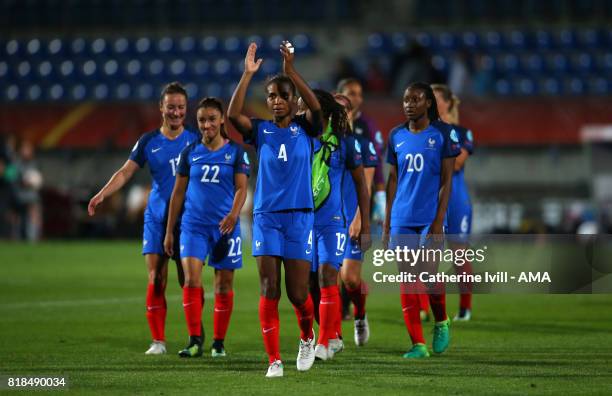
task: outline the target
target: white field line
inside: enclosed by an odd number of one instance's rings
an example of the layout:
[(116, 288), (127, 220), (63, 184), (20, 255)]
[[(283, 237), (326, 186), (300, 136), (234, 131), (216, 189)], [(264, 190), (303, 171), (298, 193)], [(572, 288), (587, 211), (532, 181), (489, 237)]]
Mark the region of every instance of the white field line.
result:
[[(114, 304), (139, 303), (145, 304), (145, 294), (137, 297), (110, 298), (96, 299), (81, 299), (76, 298), (72, 300), (56, 300), (36, 301), (24, 302), (4, 303), (0, 304), (0, 310), (7, 310), (29, 308), (58, 308), (75, 307), (90, 306)], [(166, 297), (167, 301), (182, 301), (182, 295), (167, 295)], [(205, 293), (205, 299), (214, 298), (214, 293)]]

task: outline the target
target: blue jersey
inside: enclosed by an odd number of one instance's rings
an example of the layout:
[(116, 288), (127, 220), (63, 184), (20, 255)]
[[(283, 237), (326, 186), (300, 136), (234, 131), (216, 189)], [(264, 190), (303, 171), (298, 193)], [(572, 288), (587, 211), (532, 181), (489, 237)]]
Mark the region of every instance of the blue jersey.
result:
[(411, 132), (405, 123), (392, 130), (389, 137), (387, 159), (388, 164), (397, 166), (397, 189), (391, 212), (391, 227), (415, 227), (431, 225), (436, 216), (443, 158), (456, 157), (460, 152), (459, 138), (456, 130), (451, 126), (439, 121), (434, 121), (426, 129), (418, 133)]
[[(469, 193), (467, 187), (464, 177), (464, 167), (453, 173), (451, 195), (450, 200), (455, 202), (459, 205), (470, 205)], [(466, 150), (470, 156), (473, 152), (473, 136), (472, 131), (457, 125), (452, 125), (458, 133), (460, 147)]]
[(181, 151), (187, 146), (201, 139), (201, 135), (197, 133), (185, 129), (179, 136), (172, 140), (163, 135), (159, 129), (145, 134), (140, 138), (133, 148), (131, 153), (129, 159), (137, 163), (141, 168), (148, 162), (153, 181), (151, 191), (149, 195), (147, 207), (145, 213), (145, 221), (165, 222), (167, 214), (168, 205), (174, 185), (178, 161)]
[[(340, 140), (339, 148), (332, 152), (329, 161), (329, 167), (328, 176), (331, 189), (328, 196), (320, 207), (315, 212), (315, 226), (339, 225), (346, 228), (346, 218), (344, 210), (343, 187), (343, 179), (348, 178), (352, 178), (349, 171), (358, 167), (362, 164), (360, 144), (351, 135)], [(321, 144), (319, 139), (314, 139), (315, 152), (321, 148)]]
[[(356, 188), (354, 181), (349, 171), (348, 173), (344, 178), (342, 185), (345, 213), (348, 223), (352, 222), (358, 207), (358, 200)], [(375, 168), (378, 166), (379, 160), (374, 143), (365, 135), (354, 135), (355, 142), (357, 143), (356, 148), (358, 148), (362, 155), (362, 163), (365, 168)]]
[(194, 143), (184, 149), (180, 156), (178, 171), (180, 175), (189, 177), (182, 219), (182, 224), (199, 225), (203, 226), (218, 225), (225, 216), (231, 211), (235, 193), (235, 181), (234, 174), (239, 173), (249, 175), (250, 169), (249, 160), (247, 154), (239, 144), (230, 141), (215, 151), (211, 151), (201, 142)]
[(312, 169), (313, 143), (306, 131), (310, 128), (310, 123), (302, 116), (296, 116), (287, 128), (280, 128), (271, 121), (255, 119), (251, 120), (253, 127), (251, 137), (246, 139), (245, 143), (252, 144), (256, 148), (259, 161), (258, 175), (254, 197), (254, 213), (262, 213), (314, 208), (312, 188)]

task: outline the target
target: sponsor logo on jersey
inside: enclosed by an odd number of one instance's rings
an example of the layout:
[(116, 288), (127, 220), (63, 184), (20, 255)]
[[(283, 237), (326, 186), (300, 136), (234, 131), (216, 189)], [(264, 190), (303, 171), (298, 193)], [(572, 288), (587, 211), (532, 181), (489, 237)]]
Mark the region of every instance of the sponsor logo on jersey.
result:
[(266, 134), (272, 134), (275, 132), (273, 131), (269, 131), (264, 128), (263, 133)]
[(159, 148), (152, 149), (151, 152), (154, 153), (155, 153), (162, 149), (162, 147), (157, 147)]

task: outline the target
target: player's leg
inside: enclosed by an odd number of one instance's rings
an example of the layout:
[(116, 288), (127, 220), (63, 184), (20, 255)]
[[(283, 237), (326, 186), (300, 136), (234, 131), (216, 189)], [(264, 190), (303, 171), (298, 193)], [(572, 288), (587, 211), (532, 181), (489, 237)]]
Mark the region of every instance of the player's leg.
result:
[(281, 277), (281, 261), (280, 257), (274, 256), (258, 256), (256, 259), (258, 267), (260, 283), (259, 317), (262, 333), (265, 348), (269, 358), (269, 366), (266, 377), (278, 377), (283, 376), (283, 368), (280, 353), (280, 342), (279, 338), (280, 328), (278, 305), (281, 294), (281, 289), (280, 285)]
[(153, 341), (150, 347), (145, 353), (148, 354), (162, 354), (166, 353), (165, 340), (165, 324), (167, 309), (167, 305), (165, 297), (165, 291), (167, 283), (167, 269), (168, 259), (164, 253), (163, 245), (165, 224), (150, 221), (144, 223), (143, 236), (143, 245), (142, 254), (144, 255), (148, 274), (148, 282), (146, 300), (147, 318)]
[[(454, 250), (464, 250), (469, 248), (469, 236), (471, 232), (472, 214), (471, 206), (465, 205), (458, 211), (458, 217), (451, 219), (449, 216), (449, 226), (450, 248)], [(453, 321), (468, 321), (471, 319), (472, 303), (472, 282), (459, 282), (460, 293), (459, 310), (458, 314), (454, 317)], [(469, 275), (473, 273), (471, 262), (466, 261), (463, 266), (454, 265), (455, 273)]]
[(153, 342), (150, 347), (145, 353), (149, 355), (166, 354), (165, 337), (165, 325), (167, 310), (167, 304), (165, 296), (165, 291), (167, 283), (167, 266), (168, 260), (165, 256), (157, 254), (145, 254), (145, 259), (148, 275), (148, 282), (146, 298), (146, 315)]
[(321, 289), (321, 299), (319, 307), (320, 324), (319, 329), (319, 335), (315, 351), (315, 359), (325, 360), (333, 358), (335, 351), (330, 345), (330, 340), (338, 338), (336, 328), (338, 321), (338, 316), (340, 315), (339, 302), (339, 292), (337, 283), (338, 275), (338, 264), (323, 263), (318, 269), (320, 289)]
[(354, 338), (356, 346), (362, 346), (366, 344), (370, 336), (370, 332), (366, 314), (367, 284), (361, 279), (362, 254), (358, 246), (353, 241), (347, 249), (355, 253), (345, 258), (340, 273), (350, 299), (354, 306)]
[(314, 270), (314, 272), (311, 267), (309, 283), (309, 290), (313, 303), (314, 309), (315, 321), (320, 325), (319, 306), (320, 308), (321, 292), (319, 282), (319, 278), (318, 271)]
[(215, 292), (213, 325), (214, 329), (213, 343), (211, 349), (211, 353), (212, 357), (222, 357), (226, 355), (224, 346), (224, 342), (233, 309), (233, 302), (234, 294), (233, 287), (234, 269), (215, 269), (215, 278), (214, 282)]
[(204, 339), (204, 335), (202, 331), (202, 311), (204, 303), (204, 296), (201, 279), (201, 275), (203, 264), (203, 260), (196, 257), (188, 256), (182, 258), (182, 263), (185, 276), (185, 284), (183, 288), (183, 304), (187, 326), (189, 334), (189, 343), (187, 347), (178, 353), (180, 357), (197, 357), (202, 355), (203, 351), (202, 346)]

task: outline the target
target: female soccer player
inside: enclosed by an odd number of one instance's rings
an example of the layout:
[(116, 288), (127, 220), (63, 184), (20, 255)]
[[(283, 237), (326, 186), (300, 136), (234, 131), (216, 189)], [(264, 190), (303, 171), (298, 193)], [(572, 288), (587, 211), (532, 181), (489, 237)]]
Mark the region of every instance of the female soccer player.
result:
[(207, 256), (209, 265), (215, 269), (214, 339), (211, 350), (212, 357), (225, 356), (224, 341), (233, 306), (233, 284), (234, 270), (242, 267), (242, 257), (239, 215), (247, 195), (247, 179), (250, 170), (248, 157), (241, 146), (229, 140), (224, 128), (224, 114), (221, 102), (215, 98), (205, 98), (199, 102), (197, 110), (197, 123), (203, 139), (190, 145), (181, 152), (176, 180), (170, 203), (164, 246), (168, 255), (174, 254), (174, 237), (170, 230), (174, 229), (184, 203), (184, 211), (181, 222), (180, 254), (185, 275), (185, 285), (183, 289), (183, 304), (190, 338), (188, 346), (178, 353), (182, 357), (192, 357), (201, 356), (204, 336), (200, 325), (204, 300), (201, 279), (202, 268)]
[(315, 357), (322, 360), (331, 359), (343, 346), (337, 330), (341, 322), (340, 300), (338, 286), (338, 272), (341, 266), (347, 245), (347, 220), (343, 208), (343, 179), (352, 178), (359, 201), (359, 208), (365, 214), (363, 223), (354, 236), (355, 244), (365, 251), (370, 246), (369, 223), (369, 202), (361, 158), (361, 147), (353, 137), (346, 134), (350, 131), (347, 115), (342, 105), (337, 102), (330, 93), (320, 90), (314, 90), (322, 109), (324, 122), (324, 133), (320, 138), (315, 140), (315, 155), (313, 165), (313, 192), (315, 203), (314, 238), (314, 255), (312, 271), (318, 274), (318, 284), (320, 291), (319, 315), (320, 319), (320, 332), (315, 351)]
[[(142, 253), (145, 257), (148, 273), (148, 284), (146, 300), (147, 317), (153, 341), (150, 347), (145, 353), (154, 355), (166, 353), (165, 340), (165, 322), (167, 307), (165, 296), (165, 290), (167, 282), (167, 268), (168, 258), (165, 254), (163, 246), (167, 209), (174, 183), (179, 155), (186, 146), (201, 139), (199, 134), (185, 129), (183, 125), (187, 109), (187, 92), (178, 82), (169, 83), (163, 90), (160, 99), (160, 110), (162, 118), (161, 128), (143, 135), (134, 146), (128, 160), (110, 179), (106, 185), (89, 201), (88, 210), (90, 216), (94, 216), (96, 207), (108, 197), (123, 187), (132, 177), (137, 169), (148, 163), (153, 182), (145, 213)], [(183, 286), (183, 275), (178, 256), (171, 256), (176, 263), (181, 287)]]
[[(459, 154), (459, 141), (456, 132), (449, 125), (439, 121), (436, 100), (431, 87), (424, 83), (413, 83), (406, 89), (403, 100), (403, 106), (407, 122), (393, 129), (389, 137), (387, 162), (391, 165), (387, 187), (387, 208), (383, 230), (383, 241), (388, 241), (391, 236), (390, 248), (406, 246), (406, 237), (426, 238), (440, 244), (450, 192), (455, 157)], [(418, 294), (402, 285), (401, 301), (405, 323), (413, 344), (412, 349), (405, 354), (404, 358), (419, 358), (429, 356), (424, 340), (419, 310)], [(450, 337), (448, 320), (445, 307), (445, 296), (442, 285), (435, 285), (429, 292), (430, 303), (435, 319), (433, 349), (435, 353), (442, 353), (447, 349)], [(408, 242), (409, 248), (418, 248)]]
[[(302, 371), (310, 369), (314, 361), (313, 303), (308, 291), (309, 277), (313, 247), (313, 221), (312, 168), (313, 144), (311, 137), (319, 135), (322, 125), (321, 107), (315, 95), (295, 69), (293, 47), (287, 42), (282, 42), (280, 50), (284, 61), (283, 68), (285, 74), (271, 78), (266, 85), (266, 103), (273, 116), (273, 121), (251, 119), (242, 113), (248, 85), (262, 63), (262, 59), (255, 60), (257, 45), (251, 42), (245, 58), (245, 70), (230, 102), (228, 113), (230, 121), (249, 143), (255, 146), (259, 160), (259, 169), (254, 198), (253, 253), (257, 260), (260, 278), (261, 293), (259, 307), (259, 315), (264, 342), (269, 359), (268, 377), (279, 377), (283, 375), (283, 366), (280, 355), (278, 303), (280, 298), (281, 260), (284, 264), (286, 289), (289, 299), (294, 306), (300, 328), (300, 342), (297, 360), (297, 370)], [(296, 87), (310, 111), (311, 116), (292, 116), (297, 100)]]
[[(370, 332), (366, 312), (367, 284), (361, 277), (363, 254), (357, 237), (361, 234), (362, 221), (361, 210), (358, 210), (358, 197), (355, 183), (352, 178), (346, 177), (342, 182), (344, 211), (346, 218), (351, 221), (348, 229), (349, 239), (341, 270), (341, 279), (346, 295), (354, 307), (354, 341), (357, 346), (363, 346), (369, 340)], [(379, 163), (377, 152), (373, 143), (367, 134), (356, 135), (352, 135), (360, 147), (365, 176), (366, 188), (369, 202), (372, 190), (372, 185), (376, 168)], [(336, 94), (336, 100), (344, 106), (352, 114), (352, 101), (342, 94)]]
[[(458, 114), (459, 99), (453, 95), (448, 86), (440, 84), (433, 84), (432, 88), (436, 97), (440, 118), (445, 122), (453, 125), (458, 134), (460, 142), (461, 152), (455, 161), (451, 193), (449, 200), (447, 217), (448, 221), (448, 231), (451, 249), (464, 250), (468, 248), (468, 239), (471, 231), (472, 215), (472, 207), (468, 189), (464, 177), (464, 166), (468, 158), (473, 152), (473, 136), (471, 131), (459, 125)], [(471, 317), (472, 283), (460, 283), (460, 301), (458, 314), (454, 317), (453, 321), (469, 321)], [(461, 267), (454, 266), (456, 273), (472, 274), (471, 263), (467, 262)]]

